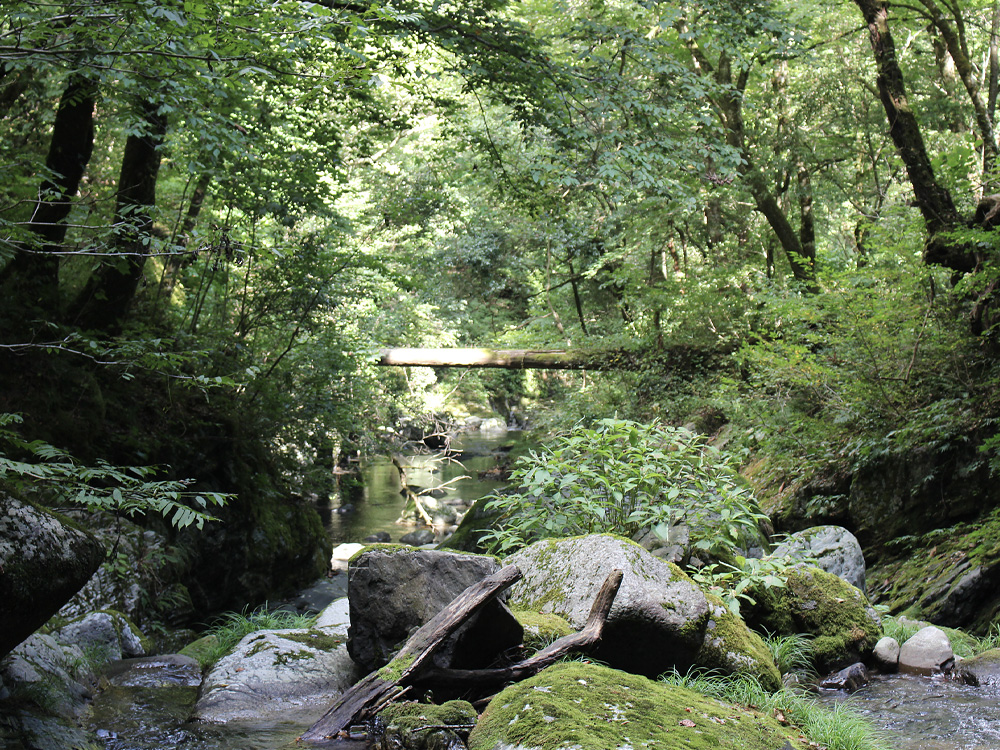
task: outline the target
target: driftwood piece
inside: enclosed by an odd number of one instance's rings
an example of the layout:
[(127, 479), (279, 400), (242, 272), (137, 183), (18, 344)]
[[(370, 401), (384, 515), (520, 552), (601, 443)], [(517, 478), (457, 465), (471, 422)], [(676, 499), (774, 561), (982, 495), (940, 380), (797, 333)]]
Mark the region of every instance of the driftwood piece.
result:
[(426, 664), (440, 645), (487, 602), (521, 578), (522, 573), (516, 566), (508, 565), (496, 573), (469, 587), (415, 633), (388, 665), (370, 674), (347, 691), (300, 739), (306, 742), (324, 742), (336, 736), (353, 723), (363, 720), (402, 693)]
[(594, 601), (585, 626), (578, 632), (560, 638), (527, 659), (505, 668), (474, 670), (433, 669), (419, 675), (418, 680), (439, 685), (458, 686), (487, 685), (523, 680), (550, 666), (568, 653), (589, 649), (600, 641), (607, 618), (623, 579), (622, 571), (616, 569), (607, 577)]

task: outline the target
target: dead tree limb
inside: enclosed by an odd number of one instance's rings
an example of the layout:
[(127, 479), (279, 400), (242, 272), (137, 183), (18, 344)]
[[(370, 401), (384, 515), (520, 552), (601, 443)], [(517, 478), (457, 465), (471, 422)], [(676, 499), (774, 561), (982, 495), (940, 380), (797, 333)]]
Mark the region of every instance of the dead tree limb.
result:
[(486, 603), (522, 577), (521, 571), (515, 566), (508, 565), (496, 573), (469, 587), (415, 633), (388, 665), (370, 674), (347, 691), (300, 739), (307, 742), (324, 742), (336, 736), (350, 725), (365, 719), (411, 684), (439, 646)]
[(600, 641), (607, 618), (622, 581), (623, 572), (616, 569), (606, 579), (596, 597), (584, 628), (578, 632), (562, 637), (527, 659), (505, 668), (474, 670), (434, 669), (419, 675), (419, 681), (440, 685), (455, 686), (489, 685), (523, 680), (552, 665), (566, 654), (589, 649)]

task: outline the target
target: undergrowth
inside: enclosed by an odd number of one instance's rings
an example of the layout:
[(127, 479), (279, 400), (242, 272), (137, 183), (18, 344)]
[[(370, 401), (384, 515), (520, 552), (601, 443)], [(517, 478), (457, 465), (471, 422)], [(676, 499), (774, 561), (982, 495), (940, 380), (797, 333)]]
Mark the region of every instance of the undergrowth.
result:
[(684, 674), (674, 672), (663, 675), (660, 680), (667, 684), (693, 690), (707, 696), (737, 705), (750, 707), (798, 727), (810, 741), (827, 750), (889, 750), (890, 746), (884, 736), (861, 716), (843, 703), (828, 709), (812, 699), (786, 689), (773, 693), (766, 691), (756, 679), (747, 676), (727, 677), (695, 671)]
[(215, 645), (206, 653), (206, 658), (210, 663), (214, 663), (234, 649), (245, 636), (257, 631), (308, 628), (314, 624), (315, 617), (282, 610), (267, 610), (265, 606), (250, 612), (245, 608), (242, 612), (228, 612), (221, 615), (218, 622), (209, 629), (207, 634), (215, 637)]

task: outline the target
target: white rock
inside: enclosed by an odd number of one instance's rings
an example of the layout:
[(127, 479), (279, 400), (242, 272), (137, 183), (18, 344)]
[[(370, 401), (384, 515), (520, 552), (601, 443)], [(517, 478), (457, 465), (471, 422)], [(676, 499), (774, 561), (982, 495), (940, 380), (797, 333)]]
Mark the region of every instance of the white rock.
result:
[(954, 662), (954, 654), (948, 636), (939, 628), (932, 626), (928, 626), (917, 632), (901, 646), (899, 657), (899, 670), (923, 674), (929, 674), (936, 671), (945, 671), (951, 668)]
[(898, 669), (900, 650), (900, 646), (896, 639), (889, 637), (883, 637), (876, 644), (873, 654), (874, 659), (879, 669), (885, 672), (894, 672)]

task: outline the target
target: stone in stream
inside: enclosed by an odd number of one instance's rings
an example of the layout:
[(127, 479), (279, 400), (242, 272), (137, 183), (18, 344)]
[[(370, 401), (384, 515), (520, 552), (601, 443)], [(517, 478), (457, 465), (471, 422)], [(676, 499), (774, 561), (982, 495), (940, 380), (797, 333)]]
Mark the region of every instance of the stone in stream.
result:
[(754, 633), (716, 597), (707, 595), (675, 565), (656, 558), (634, 541), (603, 534), (565, 539), (540, 541), (509, 557), (505, 562), (519, 566), (525, 577), (511, 588), (511, 601), (520, 609), (556, 614), (566, 619), (576, 630), (585, 626), (595, 595), (609, 573), (618, 568), (623, 571), (623, 580), (608, 617), (602, 641), (593, 652), (594, 658), (618, 669), (653, 677), (673, 668), (683, 672), (694, 665), (726, 674), (748, 674), (756, 677), (767, 690), (780, 688), (780, 676), (762, 639)]
[(400, 543), (417, 547), (435, 543), (435, 537), (434, 532), (428, 529), (419, 529), (412, 532), (407, 533), (400, 538)]
[(923, 628), (906, 641), (900, 648), (899, 663), (899, 671), (921, 674), (930, 674), (934, 672), (947, 671), (954, 665), (954, 654), (948, 635), (938, 628), (933, 626)]
[(890, 673), (898, 671), (899, 663), (900, 645), (893, 637), (883, 637), (876, 644), (873, 654), (873, 658), (874, 664), (883, 672)]
[(861, 663), (856, 663), (837, 672), (827, 677), (820, 682), (820, 687), (827, 689), (844, 690), (848, 692), (853, 692), (868, 684), (870, 678), (867, 668)]
[(231, 653), (221, 658), (206, 675), (192, 715), (193, 720), (214, 723), (257, 725), (262, 722), (274, 721), (300, 723), (307, 728), (360, 676), (346, 649), (344, 637), (331, 629), (312, 628), (254, 632), (245, 636)]
[[(499, 563), (493, 557), (408, 547), (375, 545), (353, 558), (350, 563), (348, 591), (350, 610), (349, 652), (354, 660), (367, 672), (387, 664), (394, 650), (412, 634), (413, 630), (427, 622), (467, 588), (500, 569)], [(521, 643), (522, 628), (503, 603), (507, 596), (503, 594), (484, 606), (482, 610), (461, 627), (435, 654), (434, 661), (438, 667), (481, 668), (489, 666), (500, 653)]]
[(8, 653), (45, 623), (83, 586), (99, 567), (104, 558), (104, 549), (94, 537), (71, 521), (45, 509), (0, 493), (0, 579), (0, 657)]
[(970, 658), (964, 660), (956, 666), (955, 673), (958, 679), (967, 684), (975, 686), (1000, 686), (1000, 649), (994, 648)]

